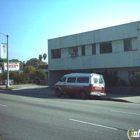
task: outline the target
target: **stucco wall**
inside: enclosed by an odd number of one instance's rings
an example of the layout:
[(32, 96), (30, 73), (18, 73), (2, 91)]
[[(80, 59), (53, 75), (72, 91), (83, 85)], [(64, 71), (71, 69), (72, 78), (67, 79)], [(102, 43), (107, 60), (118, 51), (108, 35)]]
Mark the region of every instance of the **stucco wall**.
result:
[[(111, 67), (131, 67), (140, 65), (140, 31), (137, 29), (140, 28), (140, 22), (133, 22), (135, 23), (131, 23), (113, 27), (98, 30), (82, 33), (54, 39), (49, 40), (48, 42), (49, 48), (48, 46), (49, 52), (49, 70), (66, 69), (70, 66), (73, 70), (77, 66), (81, 68), (88, 68), (92, 67), (96, 68)], [(112, 53), (104, 54), (100, 54), (100, 47), (99, 43), (103, 42), (107, 42), (105, 41), (112, 41)], [(126, 38), (134, 38), (132, 41), (132, 46), (135, 51), (138, 47), (138, 51), (124, 52), (123, 41)], [(78, 56), (75, 60), (69, 57), (69, 52), (67, 47), (71, 47), (74, 46), (78, 46)], [(51, 50), (54, 49), (59, 49), (57, 48), (61, 49), (61, 58), (59, 59), (51, 59)], [(92, 43), (96, 43), (96, 55), (92, 55), (91, 44), (94, 44)], [(81, 56), (81, 45), (85, 45), (85, 56)], [(88, 65), (86, 65), (85, 62), (89, 61)], [(58, 65), (58, 60), (59, 62), (60, 65)], [(65, 59), (62, 58), (67, 58)]]
[[(118, 72), (119, 76), (120, 76), (126, 80), (128, 80), (128, 72), (127, 68), (135, 68), (140, 67), (140, 21), (136, 22), (135, 22), (116, 26), (97, 30), (81, 33), (63, 37), (48, 40), (48, 51), (49, 67), (49, 71), (65, 70), (90, 69), (118, 69)], [(112, 45), (112, 53), (110, 53), (100, 54), (100, 43), (105, 42), (109, 42), (107, 41), (111, 41)], [(124, 42), (123, 40), (129, 38), (133, 39), (132, 40), (132, 47), (133, 51), (125, 51), (124, 48)], [(70, 57), (69, 51), (69, 47), (75, 47), (73, 46), (78, 46), (78, 56), (74, 58)], [(54, 49), (61, 49), (61, 58), (56, 59), (52, 59), (51, 54), (51, 50), (53, 50)], [(96, 54), (92, 55), (92, 44), (96, 44)], [(85, 45), (85, 56), (82, 56), (82, 51), (80, 46)], [(53, 78), (57, 77), (57, 72), (51, 74), (54, 74)], [(51, 76), (50, 77), (52, 80)]]

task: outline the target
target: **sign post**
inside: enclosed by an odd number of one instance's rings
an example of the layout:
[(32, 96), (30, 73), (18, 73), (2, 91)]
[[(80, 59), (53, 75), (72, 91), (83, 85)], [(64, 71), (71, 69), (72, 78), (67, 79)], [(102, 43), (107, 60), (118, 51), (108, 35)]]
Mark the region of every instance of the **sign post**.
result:
[[(5, 35), (7, 39), (7, 66), (9, 65), (9, 61), (8, 50), (8, 38), (9, 36), (4, 34), (0, 32), (0, 34), (4, 35), (4, 37)], [(7, 83), (6, 88), (10, 87), (9, 86), (9, 68), (7, 67)], [(6, 54), (6, 53), (5, 49), (3, 53), (4, 53), (4, 55)], [(2, 57), (6, 57), (6, 56), (2, 56)], [(5, 48), (4, 46), (3, 49)]]
[(7, 83), (6, 88), (10, 87), (9, 86), (9, 68), (8, 65), (9, 67), (9, 62), (8, 49), (8, 37), (10, 36), (6, 35), (7, 39)]

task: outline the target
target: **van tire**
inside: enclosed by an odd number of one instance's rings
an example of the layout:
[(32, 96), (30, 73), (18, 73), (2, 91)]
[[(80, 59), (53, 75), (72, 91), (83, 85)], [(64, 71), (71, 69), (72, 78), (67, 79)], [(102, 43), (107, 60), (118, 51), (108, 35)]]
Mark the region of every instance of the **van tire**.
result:
[(61, 97), (62, 95), (61, 91), (59, 90), (61, 89), (56, 89), (56, 95), (57, 97)]
[(80, 98), (82, 99), (86, 99), (87, 97), (86, 93), (83, 91), (81, 91), (80, 94)]

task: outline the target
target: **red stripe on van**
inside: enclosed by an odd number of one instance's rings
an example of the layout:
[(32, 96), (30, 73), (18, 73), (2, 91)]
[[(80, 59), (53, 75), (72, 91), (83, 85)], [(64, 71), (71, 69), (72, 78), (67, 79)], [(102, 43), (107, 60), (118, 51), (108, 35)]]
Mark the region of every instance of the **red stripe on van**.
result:
[(92, 84), (90, 84), (89, 87), (90, 87), (90, 91), (93, 92), (100, 92), (105, 93), (105, 87), (96, 87)]

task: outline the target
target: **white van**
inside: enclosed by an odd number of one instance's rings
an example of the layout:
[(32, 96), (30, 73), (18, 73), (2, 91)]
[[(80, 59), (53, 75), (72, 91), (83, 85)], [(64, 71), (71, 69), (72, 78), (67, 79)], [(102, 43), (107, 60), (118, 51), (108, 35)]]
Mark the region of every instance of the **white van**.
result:
[(54, 88), (55, 88), (56, 96), (60, 97), (60, 96), (65, 93), (70, 95), (68, 96), (74, 96), (75, 94), (79, 94), (81, 99), (85, 99), (88, 96), (101, 96), (106, 95), (105, 90), (105, 83), (102, 75), (93, 73), (70, 73), (72, 74), (67, 74), (62, 77), (55, 85)]

